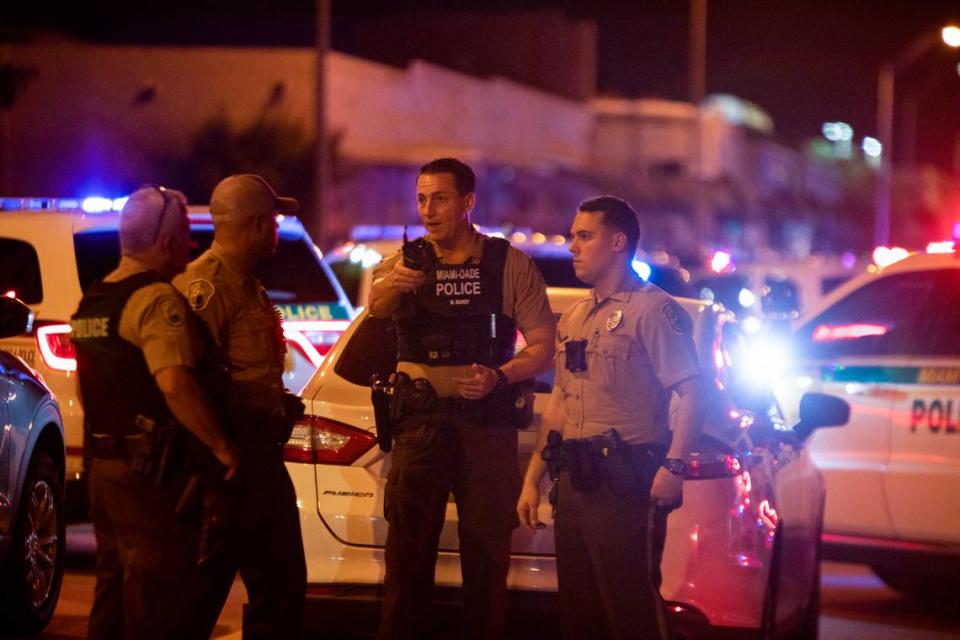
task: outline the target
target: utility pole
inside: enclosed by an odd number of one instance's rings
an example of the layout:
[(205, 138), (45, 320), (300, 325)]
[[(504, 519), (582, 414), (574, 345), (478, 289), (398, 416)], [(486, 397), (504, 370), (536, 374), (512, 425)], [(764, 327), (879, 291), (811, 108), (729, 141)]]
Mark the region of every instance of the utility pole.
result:
[(330, 210), (332, 182), (332, 163), (327, 122), (327, 54), (330, 49), (331, 39), (331, 0), (316, 0), (316, 51), (315, 74), (315, 119), (316, 141), (314, 175), (314, 181), (316, 194), (314, 211), (310, 212), (309, 218), (303, 221), (315, 243), (322, 246), (327, 231), (325, 227)]
[(691, 174), (694, 187), (694, 222), (699, 232), (700, 244), (708, 246), (712, 241), (713, 219), (711, 206), (708, 201), (703, 166), (703, 138), (701, 106), (705, 96), (706, 86), (707, 0), (690, 0), (689, 39), (689, 99), (693, 108), (691, 155)]

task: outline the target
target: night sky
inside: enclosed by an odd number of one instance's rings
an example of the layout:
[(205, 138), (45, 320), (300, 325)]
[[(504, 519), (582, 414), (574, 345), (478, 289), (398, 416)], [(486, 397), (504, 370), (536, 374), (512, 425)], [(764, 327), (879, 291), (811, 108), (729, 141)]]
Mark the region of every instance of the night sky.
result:
[[(755, 102), (773, 115), (777, 138), (793, 145), (818, 134), (822, 121), (845, 120), (853, 126), (857, 137), (875, 133), (877, 71), (881, 62), (891, 58), (924, 32), (938, 29), (949, 21), (960, 24), (960, 3), (941, 0), (919, 0), (915, 2), (713, 0), (708, 6), (707, 92), (728, 92)], [(558, 8), (575, 17), (594, 17), (599, 27), (599, 89), (604, 94), (685, 99), (687, 90), (687, 2), (682, 0), (566, 2), (554, 0), (470, 0), (451, 2), (419, 0), (333, 0), (333, 48), (353, 54), (353, 28), (370, 17), (387, 20), (395, 13), (428, 13), (455, 10), (513, 10), (519, 8)], [(0, 15), (0, 33), (16, 34), (22, 25), (54, 28), (85, 38), (104, 41), (205, 44), (310, 45), (314, 36), (312, 0), (258, 0), (244, 3), (209, 0), (153, 2), (105, 1), (54, 9), (47, 3), (8, 3)], [(917, 101), (917, 160), (951, 168), (955, 143), (960, 132), (960, 77), (957, 73), (960, 52), (944, 47), (928, 54), (897, 77), (898, 116), (907, 112), (902, 101), (910, 97)], [(898, 158), (906, 145), (898, 138)]]

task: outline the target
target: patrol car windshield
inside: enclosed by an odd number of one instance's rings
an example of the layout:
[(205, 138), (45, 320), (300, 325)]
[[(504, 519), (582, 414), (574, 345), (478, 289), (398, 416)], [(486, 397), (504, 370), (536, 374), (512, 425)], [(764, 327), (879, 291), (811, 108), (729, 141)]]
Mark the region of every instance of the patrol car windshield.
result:
[[(300, 234), (281, 232), (278, 250), (275, 255), (259, 260), (254, 272), (267, 291), (271, 300), (277, 304), (339, 302), (338, 294), (320, 265), (318, 257)], [(119, 243), (117, 230), (90, 230), (77, 233), (74, 238), (80, 284), (84, 291), (92, 283), (102, 278), (114, 269), (119, 259)], [(207, 249), (212, 241), (212, 229), (201, 226), (190, 229), (193, 242), (191, 253), (194, 258)]]

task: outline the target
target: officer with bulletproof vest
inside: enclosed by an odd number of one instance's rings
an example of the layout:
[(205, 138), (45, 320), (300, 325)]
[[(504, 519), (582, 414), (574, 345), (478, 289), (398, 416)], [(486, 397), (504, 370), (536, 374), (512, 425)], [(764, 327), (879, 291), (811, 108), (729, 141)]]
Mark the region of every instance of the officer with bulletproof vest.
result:
[(228, 538), (227, 548), (197, 574), (187, 590), (189, 617), (205, 616), (205, 633), (196, 637), (209, 637), (238, 570), (249, 595), (242, 622), (244, 639), (298, 638), (301, 629), (306, 582), (306, 570), (295, 490), (283, 462), (283, 447), (303, 409), (303, 402), (283, 388), (285, 345), (279, 314), (252, 271), (257, 261), (276, 252), (278, 240), (278, 214), (297, 210), (297, 200), (278, 196), (269, 183), (257, 174), (238, 174), (222, 179), (212, 192), (210, 206), (215, 235), (211, 247), (190, 264), (174, 282), (223, 353), (228, 380), (218, 400), (226, 423), (237, 441), (244, 461), (227, 496)]
[[(542, 277), (530, 258), (501, 239), (486, 236), (474, 230), (469, 217), (475, 203), (475, 177), (469, 166), (453, 158), (440, 158), (421, 167), (416, 186), (418, 210), (427, 235), (384, 262), (375, 271), (369, 311), (378, 318), (394, 318), (398, 344), (398, 367), (390, 382), (393, 456), (386, 484), (384, 511), (389, 525), (385, 553), (386, 573), (378, 639), (422, 638), (428, 623), (439, 539), (451, 491), (456, 502), (465, 611), (464, 634), (472, 638), (499, 638), (502, 634), (507, 595), (506, 583), (512, 531), (517, 524), (514, 508), (519, 489), (517, 430), (526, 426), (532, 414), (532, 387), (528, 381), (551, 365), (554, 353), (555, 321), (548, 303)], [(528, 345), (516, 354), (514, 348), (518, 329)]]
[[(636, 214), (627, 202), (612, 196), (602, 196), (582, 202), (571, 226), (571, 249), (576, 277), (594, 288), (562, 314), (558, 324), (558, 352), (555, 381), (549, 405), (538, 432), (537, 447), (544, 453), (531, 459), (517, 506), (520, 522), (535, 531), (539, 527), (540, 481), (548, 467), (554, 483), (554, 528), (559, 588), (560, 620), (566, 640), (604, 638), (668, 638), (663, 605), (659, 592), (661, 562), (668, 512), (681, 503), (685, 461), (700, 432), (704, 406), (704, 390), (689, 316), (670, 296), (656, 286), (642, 281), (631, 267), (641, 231)], [(676, 411), (671, 420), (669, 410), (672, 395), (677, 395)]]
[[(97, 580), (88, 633), (89, 639), (158, 639), (172, 637), (180, 627), (181, 588), (192, 571), (198, 555), (198, 523), (177, 516), (177, 506), (189, 477), (200, 471), (216, 472), (217, 460), (224, 465), (226, 478), (237, 472), (238, 453), (225, 437), (198, 374), (205, 358), (203, 337), (184, 299), (169, 282), (189, 261), (189, 226), (183, 193), (149, 185), (134, 192), (123, 207), (119, 227), (121, 258), (115, 271), (88, 287), (72, 320), (72, 340), (76, 346), (79, 387), (85, 414), (84, 451), (89, 483), (90, 512), (97, 543), (96, 566)], [(208, 468), (188, 468), (198, 459), (189, 455), (192, 443), (208, 454), (201, 462)]]

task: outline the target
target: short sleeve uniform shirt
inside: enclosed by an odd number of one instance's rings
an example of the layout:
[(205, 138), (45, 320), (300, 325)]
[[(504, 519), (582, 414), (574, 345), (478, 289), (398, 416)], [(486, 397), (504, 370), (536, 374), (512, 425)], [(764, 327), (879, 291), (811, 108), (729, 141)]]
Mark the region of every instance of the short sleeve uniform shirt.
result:
[[(563, 438), (587, 438), (616, 428), (621, 437), (630, 444), (666, 444), (669, 434), (668, 415), (671, 387), (700, 374), (691, 318), (673, 298), (654, 285), (637, 280), (605, 299), (598, 300), (594, 291), (571, 306), (561, 317), (558, 326), (557, 364), (554, 391), (563, 409)], [(566, 367), (566, 344), (577, 340), (586, 340), (586, 371), (571, 372)]]

